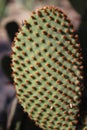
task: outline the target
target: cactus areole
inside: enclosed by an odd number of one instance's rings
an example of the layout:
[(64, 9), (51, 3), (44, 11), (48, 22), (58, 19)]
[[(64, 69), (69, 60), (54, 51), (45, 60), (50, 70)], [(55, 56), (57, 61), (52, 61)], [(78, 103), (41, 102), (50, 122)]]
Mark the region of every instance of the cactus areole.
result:
[(81, 100), (82, 88), (82, 82), (83, 78), (82, 73), (83, 68), (82, 63), (82, 59), (80, 46), (77, 40), (78, 37), (74, 33), (73, 27), (70, 21), (64, 13), (59, 9), (55, 7), (44, 7), (40, 9), (34, 12), (33, 11), (29, 20), (25, 21), (23, 27), (19, 31), (16, 36), (12, 48), (12, 66), (14, 82), (15, 87), (18, 99), (21, 104), (30, 117), (30, 118), (34, 120), (36, 124), (44, 130), (75, 130), (78, 122), (77, 118), (79, 113), (79, 104)]

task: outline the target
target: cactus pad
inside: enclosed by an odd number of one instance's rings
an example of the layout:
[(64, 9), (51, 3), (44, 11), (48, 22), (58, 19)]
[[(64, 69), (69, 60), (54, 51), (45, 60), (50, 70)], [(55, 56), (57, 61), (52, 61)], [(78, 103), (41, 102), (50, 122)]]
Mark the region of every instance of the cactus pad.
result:
[(23, 26), (20, 30), (18, 34), (16, 35), (12, 49), (13, 51), (12, 58), (12, 62), (13, 76), (18, 99), (21, 104), (26, 112), (29, 114), (30, 118), (34, 120), (37, 125), (38, 125), (45, 130), (60, 130), (58, 129), (65, 130), (75, 130), (76, 128), (77, 121), (79, 110), (79, 105), (81, 96), (82, 88), (82, 79), (83, 81), (82, 72), (83, 68), (82, 63), (82, 59), (80, 46), (77, 42), (77, 38), (78, 37), (73, 34), (73, 27), (71, 23), (67, 17), (62, 11), (57, 8), (53, 7), (45, 7), (41, 9), (40, 9), (35, 12), (34, 11), (28, 21), (25, 21)]

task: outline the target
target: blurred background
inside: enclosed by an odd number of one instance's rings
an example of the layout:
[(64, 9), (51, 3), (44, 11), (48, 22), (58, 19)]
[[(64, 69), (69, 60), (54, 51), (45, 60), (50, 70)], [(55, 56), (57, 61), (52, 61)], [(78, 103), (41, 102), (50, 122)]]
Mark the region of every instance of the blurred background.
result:
[(22, 108), (18, 102), (16, 98), (16, 95), (13, 83), (11, 65), (11, 57), (10, 59), (11, 51), (11, 47), (15, 34), (21, 26), (22, 26), (25, 19), (29, 19), (29, 17), (32, 11), (36, 9), (40, 8), (46, 5), (54, 5), (58, 7), (64, 11), (68, 16), (70, 18), (75, 30), (75, 33), (78, 33), (79, 39), (79, 41), (81, 45), (83, 58), (84, 70), (84, 85), (85, 87), (82, 98), (82, 102), (80, 106), (81, 116), (77, 128), (78, 130), (82, 129), (82, 122), (85, 118), (86, 115), (87, 117), (87, 80), (86, 82), (87, 76), (87, 29), (87, 0), (61, 0), (0, 0), (0, 130), (42, 130), (37, 126), (36, 126), (32, 120), (30, 120), (27, 114), (28, 113), (24, 113)]

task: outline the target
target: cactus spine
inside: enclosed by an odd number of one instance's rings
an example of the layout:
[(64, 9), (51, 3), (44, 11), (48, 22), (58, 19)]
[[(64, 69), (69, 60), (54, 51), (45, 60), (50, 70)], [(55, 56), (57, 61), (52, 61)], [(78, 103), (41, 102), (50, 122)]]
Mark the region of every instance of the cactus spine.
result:
[(83, 78), (82, 73), (83, 68), (82, 63), (82, 59), (80, 46), (77, 41), (77, 35), (74, 36), (73, 31), (73, 27), (71, 23), (67, 17), (62, 11), (55, 7), (45, 7), (41, 9), (40, 9), (35, 12), (34, 11), (28, 21), (26, 21), (14, 40), (14, 43), (12, 48), (13, 52), (12, 57), (12, 62), (13, 76), (18, 99), (21, 104), (26, 112), (29, 114), (30, 118), (34, 120), (37, 125), (38, 125), (45, 130), (70, 130), (70, 129), (74, 130), (76, 129), (77, 119), (79, 112), (79, 104), (81, 100), (82, 86), (82, 82)]

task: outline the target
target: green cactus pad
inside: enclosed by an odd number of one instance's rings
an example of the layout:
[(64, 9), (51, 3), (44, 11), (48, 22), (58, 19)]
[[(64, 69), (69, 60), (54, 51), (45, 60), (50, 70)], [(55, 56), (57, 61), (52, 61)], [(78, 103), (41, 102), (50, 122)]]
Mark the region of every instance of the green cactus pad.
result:
[(77, 36), (74, 36), (73, 31), (73, 27), (71, 23), (67, 17), (62, 11), (57, 8), (53, 7), (45, 7), (41, 9), (40, 9), (35, 12), (34, 11), (28, 21), (25, 21), (23, 26), (20, 30), (16, 37), (15, 36), (14, 43), (12, 48), (13, 52), (12, 57), (12, 62), (13, 76), (18, 99), (21, 104), (26, 112), (29, 114), (30, 118), (34, 120), (37, 125), (38, 125), (45, 130), (75, 130), (76, 128), (77, 121), (79, 110), (79, 106), (82, 90), (82, 82), (83, 78), (82, 73), (83, 68), (82, 63), (82, 59), (80, 46), (77, 42)]

